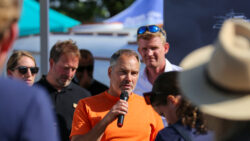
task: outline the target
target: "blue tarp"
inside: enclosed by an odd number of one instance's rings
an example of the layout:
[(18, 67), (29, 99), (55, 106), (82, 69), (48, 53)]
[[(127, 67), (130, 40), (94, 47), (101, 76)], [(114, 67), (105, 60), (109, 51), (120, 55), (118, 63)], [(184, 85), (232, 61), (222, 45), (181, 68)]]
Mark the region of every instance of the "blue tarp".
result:
[[(24, 0), (20, 19), (18, 23), (20, 32), (19, 31), (19, 36), (22, 36), (34, 34), (39, 34), (40, 32), (40, 4), (34, 0)], [(73, 26), (81, 24), (80, 23), (80, 22), (64, 15), (54, 10), (50, 9), (49, 12), (49, 23), (50, 31), (53, 32), (67, 32), (69, 28), (73, 27)]]
[(168, 37), (168, 41), (170, 45), (170, 50), (166, 57), (172, 62), (178, 64), (183, 58), (185, 56), (192, 51), (203, 46), (214, 43), (217, 37), (220, 28), (224, 20), (231, 18), (239, 18), (250, 19), (250, 0), (243, 0), (239, 1), (233, 0), (210, 0), (206, 1), (198, 0), (167, 0), (166, 6), (165, 8), (167, 12), (163, 14), (166, 16), (165, 26), (166, 25), (165, 29), (167, 32)]
[(123, 23), (125, 27), (137, 27), (142, 25), (151, 24), (163, 24), (163, 0), (136, 0), (132, 5), (120, 13), (104, 21), (106, 23), (119, 22)]

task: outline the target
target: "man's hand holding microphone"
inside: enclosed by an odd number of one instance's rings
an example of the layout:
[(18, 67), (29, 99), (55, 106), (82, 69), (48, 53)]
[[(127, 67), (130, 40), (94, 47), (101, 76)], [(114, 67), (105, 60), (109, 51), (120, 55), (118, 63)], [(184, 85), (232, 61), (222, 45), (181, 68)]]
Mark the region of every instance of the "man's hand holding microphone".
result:
[(128, 109), (128, 102), (127, 102), (129, 98), (128, 92), (126, 91), (122, 91), (120, 96), (120, 100), (113, 106), (109, 112), (105, 117), (109, 122), (111, 122), (117, 118), (118, 118), (117, 122), (117, 126), (120, 127), (124, 126), (123, 125), (124, 120), (126, 113), (127, 115)]

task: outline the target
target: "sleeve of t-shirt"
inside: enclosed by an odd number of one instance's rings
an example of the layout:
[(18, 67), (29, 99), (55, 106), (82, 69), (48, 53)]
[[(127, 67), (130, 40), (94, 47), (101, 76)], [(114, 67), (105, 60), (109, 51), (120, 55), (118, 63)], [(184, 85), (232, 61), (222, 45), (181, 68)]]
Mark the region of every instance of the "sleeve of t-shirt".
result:
[(72, 138), (72, 136), (77, 135), (82, 135), (86, 133), (90, 130), (91, 130), (91, 124), (89, 120), (86, 108), (86, 106), (83, 100), (81, 100), (79, 101), (74, 113), (72, 124), (72, 126), (70, 138)]
[(39, 89), (35, 90), (36, 89), (32, 89), (35, 91), (31, 91), (32, 97), (25, 112), (25, 116), (23, 119), (21, 130), (21, 141), (59, 141), (58, 132), (56, 127), (56, 123), (55, 116), (52, 110), (52, 105), (48, 96), (48, 94), (43, 91)]

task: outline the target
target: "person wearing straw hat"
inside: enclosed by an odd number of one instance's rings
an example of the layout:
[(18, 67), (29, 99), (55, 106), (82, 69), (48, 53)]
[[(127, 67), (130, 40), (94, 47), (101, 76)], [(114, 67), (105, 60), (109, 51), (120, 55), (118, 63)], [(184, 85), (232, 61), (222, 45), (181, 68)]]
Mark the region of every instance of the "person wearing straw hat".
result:
[(250, 140), (249, 130), (250, 132), (250, 109), (249, 111), (250, 103), (250, 23), (241, 19), (231, 19), (224, 22), (224, 23), (219, 33), (217, 41), (213, 44), (196, 50), (186, 57), (184, 59), (181, 63), (181, 66), (186, 70), (180, 73), (179, 78), (180, 86), (185, 96), (192, 102), (199, 107), (201, 111), (205, 114), (208, 121), (208, 126), (214, 130), (215, 134), (215, 140), (222, 141)]

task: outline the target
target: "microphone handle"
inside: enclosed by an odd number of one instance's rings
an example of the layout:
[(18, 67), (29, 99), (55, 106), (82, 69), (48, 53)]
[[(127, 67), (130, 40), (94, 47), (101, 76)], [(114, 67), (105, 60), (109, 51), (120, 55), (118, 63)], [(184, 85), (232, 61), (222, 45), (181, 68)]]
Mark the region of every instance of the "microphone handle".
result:
[(124, 116), (125, 115), (122, 114), (118, 115), (118, 119), (117, 126), (121, 128), (123, 126)]
[[(124, 116), (125, 115), (122, 114), (118, 115), (117, 127), (118, 126), (120, 128), (123, 126)], [(129, 99), (128, 94), (125, 90), (124, 92), (121, 93), (120, 99), (127, 101), (128, 101), (128, 97)]]

